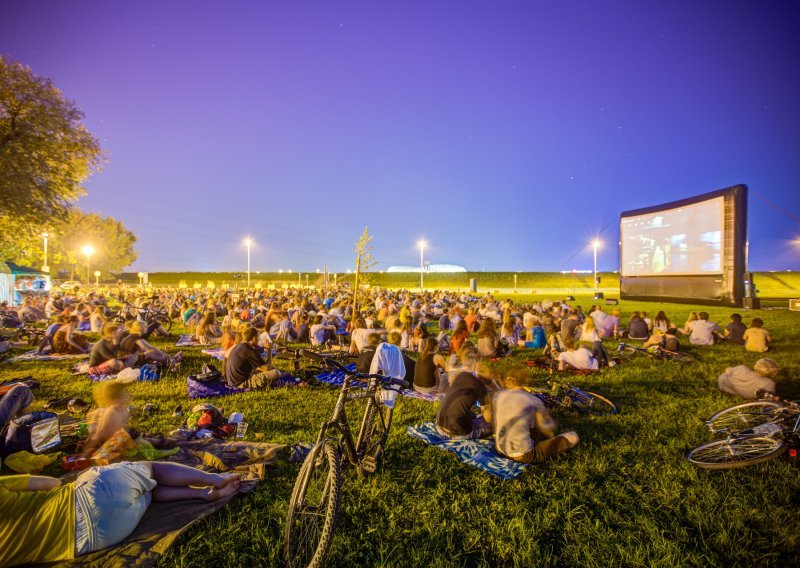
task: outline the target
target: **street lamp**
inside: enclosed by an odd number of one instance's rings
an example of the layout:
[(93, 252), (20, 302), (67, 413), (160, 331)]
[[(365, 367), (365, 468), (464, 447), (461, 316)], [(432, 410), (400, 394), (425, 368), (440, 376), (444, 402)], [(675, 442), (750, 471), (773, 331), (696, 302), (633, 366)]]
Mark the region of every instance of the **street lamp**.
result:
[(82, 247), (82, 253), (86, 256), (87, 280), (87, 286), (90, 286), (90, 257), (94, 254), (95, 250), (93, 246), (89, 244), (87, 244)]
[(593, 251), (594, 267), (594, 292), (596, 297), (598, 290), (597, 283), (598, 285), (597, 276), (597, 252), (602, 243), (599, 239), (595, 238), (592, 242)]
[(423, 290), (424, 288), (424, 249), (427, 244), (424, 239), (420, 239), (417, 243), (420, 249), (420, 289)]
[(244, 239), (244, 243), (247, 248), (247, 287), (250, 288), (251, 258), (251, 246), (253, 243), (252, 238), (248, 237)]
[(142, 286), (143, 284), (144, 272), (139, 271), (137, 275), (139, 279), (139, 285)]
[(49, 233), (44, 231), (41, 235), (44, 241), (43, 252), (43, 259), (42, 272), (49, 272), (48, 259), (48, 241)]
[(99, 277), (101, 274), (102, 273), (98, 270), (97, 269), (94, 273), (96, 280), (96, 286), (99, 286)]

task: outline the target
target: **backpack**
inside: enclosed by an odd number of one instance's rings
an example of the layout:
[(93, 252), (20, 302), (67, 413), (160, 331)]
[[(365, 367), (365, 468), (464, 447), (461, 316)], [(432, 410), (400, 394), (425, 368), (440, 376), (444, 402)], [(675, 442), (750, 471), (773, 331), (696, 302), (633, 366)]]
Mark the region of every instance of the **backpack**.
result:
[(28, 451), (34, 453), (44, 453), (60, 445), (61, 441), (58, 418), (56, 414), (51, 412), (37, 411), (11, 421), (0, 443), (0, 456), (6, 456), (21, 451)]
[(669, 334), (665, 334), (662, 341), (662, 347), (667, 350), (672, 351), (677, 351), (679, 348), (679, 343), (677, 337), (673, 335)]

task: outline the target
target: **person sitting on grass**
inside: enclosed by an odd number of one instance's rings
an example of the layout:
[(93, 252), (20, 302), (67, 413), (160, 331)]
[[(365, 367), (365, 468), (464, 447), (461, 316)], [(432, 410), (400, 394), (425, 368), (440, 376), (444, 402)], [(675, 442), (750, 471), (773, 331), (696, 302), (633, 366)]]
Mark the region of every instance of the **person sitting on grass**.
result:
[(603, 318), (601, 327), (597, 328), (602, 339), (615, 339), (619, 336), (620, 310), (615, 308), (610, 314)]
[(718, 381), (719, 388), (724, 392), (752, 400), (763, 397), (756, 393), (763, 390), (775, 396), (776, 388), (774, 378), (779, 372), (778, 366), (772, 359), (762, 358), (757, 361), (751, 371), (745, 364), (730, 368), (726, 368), (724, 373), (719, 376)]
[(627, 337), (631, 340), (644, 341), (648, 339), (650, 335), (647, 323), (641, 316), (639, 312), (633, 311), (631, 315), (628, 325)]
[(124, 357), (130, 354), (136, 354), (140, 362), (147, 362), (160, 363), (171, 367), (181, 362), (183, 356), (182, 352), (177, 353), (174, 357), (148, 343), (146, 339), (142, 336), (144, 325), (141, 321), (136, 320), (126, 324), (128, 331), (119, 342), (119, 354)]
[(508, 353), (508, 344), (501, 340), (496, 328), (494, 319), (487, 317), (481, 324), (477, 335), (478, 339), (477, 346), (481, 357), (486, 358), (490, 358), (501, 357)]
[(497, 453), (519, 463), (541, 463), (567, 451), (576, 446), (579, 441), (578, 434), (571, 430), (556, 436), (556, 425), (544, 403), (538, 398), (524, 389), (529, 379), (529, 371), (523, 367), (514, 367), (507, 373), (504, 388), (494, 396), (494, 411)]
[(730, 316), (730, 322), (726, 327), (722, 337), (726, 341), (738, 345), (745, 345), (744, 334), (747, 328), (742, 322), (741, 314), (735, 313)]
[(450, 353), (456, 353), (460, 350), (464, 343), (469, 337), (469, 333), (466, 321), (462, 319), (457, 323), (450, 340)]
[(108, 320), (105, 315), (105, 310), (104, 306), (98, 305), (92, 312), (89, 317), (90, 327), (90, 331), (96, 333), (101, 332), (103, 326)]
[(369, 369), (377, 347), (381, 342), (381, 335), (376, 333), (368, 336), (368, 343), (360, 352), (357, 359), (356, 364), (357, 371), (361, 373), (369, 373)]
[(415, 366), (415, 371), (413, 377), (413, 390), (426, 394), (433, 394), (437, 392), (441, 374), (445, 372), (446, 368), (446, 364), (443, 357), (437, 351), (437, 342), (435, 338), (429, 337), (424, 340), (422, 350)]
[(388, 334), (387, 339), (388, 343), (396, 346), (400, 349), (405, 371), (401, 378), (412, 384), (415, 372), (416, 361), (407, 354), (401, 347), (402, 338), (399, 332), (394, 331)]
[(302, 343), (310, 343), (310, 328), (308, 322), (308, 315), (301, 315), (298, 319), (298, 324), (296, 328), (296, 341)]
[(236, 473), (212, 474), (184, 465), (166, 462), (124, 462), (111, 465), (91, 468), (81, 473), (75, 482), (63, 484), (61, 480), (52, 477), (28, 475), (0, 476), (0, 536), (4, 545), (0, 548), (0, 566), (73, 560), (83, 555), (119, 544), (133, 532), (152, 501), (163, 502), (196, 499), (214, 501), (234, 496), (240, 490), (240, 475)]
[(103, 325), (102, 335), (101, 339), (92, 347), (88, 364), (88, 373), (94, 375), (101, 375), (114, 374), (118, 373), (127, 367), (131, 367), (137, 363), (138, 359), (138, 355), (134, 353), (127, 355), (123, 357), (119, 355), (120, 348), (119, 341), (121, 325), (112, 321)]
[(217, 322), (216, 312), (213, 310), (208, 310), (200, 320), (196, 328), (195, 337), (201, 345), (206, 345), (217, 340), (221, 336), (222, 332), (221, 328)]
[(673, 334), (677, 331), (675, 327), (668, 318), (663, 310), (660, 310), (657, 314), (654, 320), (653, 325), (653, 333)]
[(599, 369), (599, 362), (595, 355), (588, 349), (569, 339), (563, 341), (565, 350), (559, 353), (557, 357), (559, 364), (558, 371), (570, 370), (593, 371)]
[(91, 348), (87, 338), (82, 334), (76, 331), (78, 323), (78, 317), (66, 314), (59, 317), (59, 326), (52, 338), (52, 343), (51, 354), (81, 354), (88, 353)]
[(501, 340), (505, 341), (509, 347), (517, 347), (521, 342), (520, 333), (523, 327), (518, 324), (515, 316), (511, 316), (502, 324), (501, 331)]
[(248, 324), (241, 332), (243, 340), (232, 347), (225, 361), (224, 374), (227, 385), (231, 387), (257, 389), (268, 387), (276, 380), (286, 377), (289, 374), (276, 368), (272, 364), (272, 351), (269, 347), (266, 351), (268, 359), (264, 360), (258, 347), (258, 330)]
[(713, 345), (721, 329), (716, 323), (709, 321), (709, 314), (702, 310), (698, 315), (698, 319), (690, 322), (684, 330), (684, 333), (690, 335), (690, 343), (694, 345)]
[(114, 380), (97, 383), (93, 391), (94, 399), (99, 407), (88, 414), (89, 430), (89, 435), (83, 444), (82, 452), (85, 456), (89, 457), (119, 430), (126, 428), (130, 415), (130, 406), (131, 397), (127, 389), (127, 384)]
[(312, 345), (317, 346), (324, 345), (328, 340), (332, 339), (336, 328), (334, 325), (327, 324), (323, 322), (323, 315), (316, 315), (314, 319), (314, 323), (310, 328), (309, 332)]
[[(491, 386), (491, 378), (484, 378), (478, 371), (478, 358), (473, 350), (463, 348), (460, 354), (461, 362), (461, 370), (451, 382), (442, 402), (436, 418), (436, 429), (438, 433), (451, 439), (473, 439), (489, 437), (493, 430), (493, 420)], [(481, 415), (476, 417), (471, 410), (479, 402)]]
[(772, 338), (767, 330), (763, 328), (763, 322), (761, 318), (753, 318), (751, 325), (743, 334), (743, 338), (745, 342), (745, 349), (750, 352), (765, 352), (769, 350)]

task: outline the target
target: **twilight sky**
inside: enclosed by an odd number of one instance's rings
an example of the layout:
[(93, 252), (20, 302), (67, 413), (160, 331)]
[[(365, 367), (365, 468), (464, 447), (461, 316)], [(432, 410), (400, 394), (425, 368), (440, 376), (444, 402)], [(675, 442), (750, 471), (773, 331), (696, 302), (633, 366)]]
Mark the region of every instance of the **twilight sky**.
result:
[(91, 178), (79, 206), (119, 218), (138, 235), (139, 258), (132, 270), (245, 270), (244, 236), (253, 236), (252, 270), (314, 270), (326, 263), (337, 272), (353, 266), (353, 243), (368, 224), (379, 266), (419, 263), (418, 238), (426, 237), (430, 262), (462, 264), (471, 270), (555, 270), (592, 268), (590, 241), (597, 233), (606, 245), (599, 254), (600, 269), (618, 270), (619, 212), (678, 199), (740, 183), (750, 186), (750, 259), (753, 270), (800, 268), (800, 162), (800, 3), (741, 1), (472, 1), (332, 2), (154, 1), (142, 2), (7, 0), (0, 3), (0, 52), (47, 76), (86, 113), (85, 122), (110, 155), (107, 167)]

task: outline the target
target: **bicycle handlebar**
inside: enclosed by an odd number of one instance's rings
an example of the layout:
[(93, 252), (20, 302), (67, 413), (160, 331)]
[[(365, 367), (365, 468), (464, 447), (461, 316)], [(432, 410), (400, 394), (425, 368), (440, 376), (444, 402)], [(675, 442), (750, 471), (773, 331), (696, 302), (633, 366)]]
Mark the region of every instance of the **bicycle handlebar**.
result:
[(365, 374), (349, 370), (339, 362), (309, 350), (301, 350), (300, 355), (321, 363), (334, 367), (346, 374), (361, 379), (370, 379), (374, 378), (386, 383), (404, 388), (408, 388), (411, 384), (404, 380), (377, 374)]

